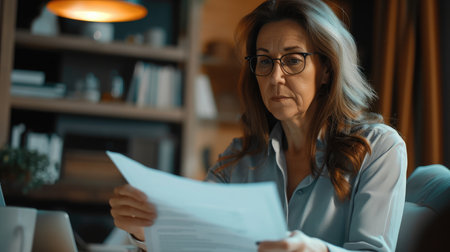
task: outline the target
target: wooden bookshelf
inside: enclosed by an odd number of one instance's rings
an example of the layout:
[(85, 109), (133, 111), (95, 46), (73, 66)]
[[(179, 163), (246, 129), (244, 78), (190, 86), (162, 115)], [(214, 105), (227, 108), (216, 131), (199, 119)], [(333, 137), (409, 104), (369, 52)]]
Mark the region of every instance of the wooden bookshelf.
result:
[[(195, 177), (198, 169), (195, 150), (192, 146), (195, 141), (195, 130), (197, 123), (195, 108), (195, 80), (198, 73), (200, 49), (199, 40), (199, 25), (203, 1), (199, 0), (175, 0), (171, 1), (174, 15), (180, 15), (179, 27), (173, 29), (175, 39), (169, 46), (161, 47), (154, 47), (149, 45), (129, 43), (125, 41), (99, 42), (79, 35), (61, 34), (54, 36), (49, 36), (32, 34), (28, 29), (16, 28), (17, 13), (21, 13), (18, 5), (22, 4), (27, 0), (6, 0), (0, 2), (0, 58), (1, 62), (0, 81), (0, 147), (7, 143), (10, 135), (10, 119), (15, 120), (23, 114), (39, 117), (44, 114), (57, 117), (61, 115), (71, 115), (108, 120), (155, 122), (169, 125), (175, 136), (179, 145), (176, 152), (177, 168), (181, 175), (188, 177)], [(62, 69), (69, 69), (74, 65), (68, 65), (68, 58), (80, 55), (76, 60), (85, 62), (112, 61), (111, 66), (126, 72), (121, 73), (123, 77), (132, 75), (130, 68), (135, 61), (147, 61), (162, 65), (167, 64), (180, 69), (183, 75), (182, 80), (182, 107), (165, 109), (153, 107), (142, 107), (124, 102), (103, 102), (95, 103), (86, 101), (69, 99), (51, 99), (11, 96), (10, 91), (11, 83), (10, 78), (13, 67), (19, 62), (30, 62), (26, 56), (30, 51), (32, 59), (43, 59), (42, 71), (49, 71), (56, 80), (51, 80), (65, 83)], [(77, 186), (82, 187), (88, 186), (81, 180), (71, 181), (68, 177), (54, 185), (45, 186), (39, 197), (50, 198), (66, 193), (80, 199), (90, 196), (82, 191), (77, 194)], [(101, 193), (103, 189), (92, 185), (92, 194)], [(35, 123), (40, 123), (46, 127), (54, 127), (37, 119)], [(105, 188), (105, 192), (111, 192), (112, 185), (108, 184)], [(105, 66), (93, 64), (92, 69), (96, 67), (100, 68)], [(46, 63), (47, 54), (52, 61)], [(125, 88), (130, 86), (126, 83)]]
[(181, 123), (185, 118), (184, 108), (164, 109), (160, 109), (148, 107), (138, 107), (135, 105), (122, 102), (107, 102), (93, 103), (79, 100), (61, 99), (30, 98), (28, 97), (17, 97), (11, 96), (11, 107), (17, 109), (22, 109), (46, 112), (74, 114), (94, 116), (105, 116), (115, 118), (120, 118), (144, 120), (153, 120), (166, 122)]
[(115, 56), (133, 57), (137, 58), (178, 62), (182, 62), (187, 60), (188, 54), (184, 48), (174, 47), (157, 48), (146, 45), (142, 45), (116, 41), (106, 43), (98, 42), (88, 38), (84, 38), (79, 36), (69, 35), (47, 36), (31, 34), (29, 31), (21, 30), (17, 30), (15, 33), (15, 43), (20, 46), (39, 50), (58, 51), (74, 51)]

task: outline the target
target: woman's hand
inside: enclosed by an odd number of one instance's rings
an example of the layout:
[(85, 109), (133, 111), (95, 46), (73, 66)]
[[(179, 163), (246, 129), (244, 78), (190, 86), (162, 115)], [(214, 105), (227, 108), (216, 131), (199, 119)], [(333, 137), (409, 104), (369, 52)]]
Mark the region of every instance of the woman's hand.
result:
[(327, 252), (328, 249), (324, 242), (318, 239), (309, 237), (300, 231), (297, 230), (290, 233), (289, 237), (283, 240), (277, 241), (264, 241), (259, 243), (258, 252)]
[(111, 208), (111, 214), (114, 220), (115, 226), (126, 231), (134, 236), (141, 241), (145, 241), (144, 231), (144, 227), (152, 225), (157, 216), (155, 206), (147, 201), (147, 198), (145, 194), (139, 190), (127, 184), (127, 185), (116, 187), (114, 190), (114, 194), (109, 201)]

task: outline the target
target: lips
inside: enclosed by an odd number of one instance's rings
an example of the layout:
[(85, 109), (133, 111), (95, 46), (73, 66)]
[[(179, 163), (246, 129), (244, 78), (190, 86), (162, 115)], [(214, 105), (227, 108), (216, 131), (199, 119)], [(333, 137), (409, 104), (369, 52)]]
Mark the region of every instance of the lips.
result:
[(271, 97), (271, 100), (277, 102), (279, 102), (289, 99), (289, 97), (285, 96), (275, 96)]

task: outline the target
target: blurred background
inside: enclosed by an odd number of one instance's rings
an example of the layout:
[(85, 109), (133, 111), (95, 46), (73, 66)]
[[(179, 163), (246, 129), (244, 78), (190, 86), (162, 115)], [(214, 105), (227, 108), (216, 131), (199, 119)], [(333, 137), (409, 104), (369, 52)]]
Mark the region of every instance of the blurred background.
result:
[[(241, 135), (239, 122), (240, 112), (237, 86), (242, 60), (234, 45), (234, 31), (240, 19), (263, 1), (259, 0), (150, 0), (132, 1), (146, 7), (146, 16), (135, 21), (113, 22), (83, 21), (57, 16), (46, 7), (49, 1), (3, 0), (0, 4), (1, 31), (0, 50), (0, 144), (1, 149), (0, 178), (8, 204), (28, 206), (43, 209), (62, 209), (69, 213), (75, 231), (87, 242), (102, 242), (113, 228), (112, 219), (109, 215), (108, 200), (115, 186), (125, 183), (119, 172), (105, 154), (105, 150), (121, 152), (150, 167), (194, 179), (203, 179), (207, 170), (233, 139)], [(328, 3), (354, 36), (359, 50), (361, 68), (380, 97), (371, 109), (382, 114), (386, 122), (398, 130), (408, 144), (408, 175), (420, 165), (437, 164), (450, 165), (450, 102), (447, 97), (450, 93), (449, 48), (450, 2), (445, 0), (329, 0)]]

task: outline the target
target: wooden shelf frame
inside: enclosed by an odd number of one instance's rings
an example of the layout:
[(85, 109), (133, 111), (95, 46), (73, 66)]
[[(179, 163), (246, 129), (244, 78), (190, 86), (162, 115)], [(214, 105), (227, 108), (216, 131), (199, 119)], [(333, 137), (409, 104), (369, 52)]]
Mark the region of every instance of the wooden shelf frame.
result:
[(11, 96), (10, 104), (12, 108), (19, 109), (23, 109), (37, 111), (84, 115), (91, 116), (102, 116), (116, 118), (147, 120), (154, 120), (171, 123), (182, 123), (185, 119), (183, 108), (165, 109), (146, 107), (140, 107), (122, 102), (106, 102), (94, 103), (80, 100), (60, 99), (31, 98), (25, 97), (19, 97)]
[(154, 47), (146, 45), (132, 44), (119, 41), (106, 42), (98, 42), (91, 39), (73, 35), (61, 35), (55, 36), (35, 35), (25, 30), (17, 30), (15, 33), (15, 40), (16, 46), (21, 46), (29, 48), (34, 48), (42, 50), (55, 51), (73, 51), (84, 52), (92, 54), (101, 54), (113, 56), (123, 56), (128, 58), (132, 57), (144, 59), (158, 60), (176, 62), (184, 62), (187, 58), (187, 54), (185, 49), (176, 47)]
[(17, 5), (16, 1), (8, 0), (2, 0), (0, 3), (0, 147), (7, 143), (10, 119), (10, 83), (14, 49), (14, 33), (16, 22), (16, 16), (15, 16)]

